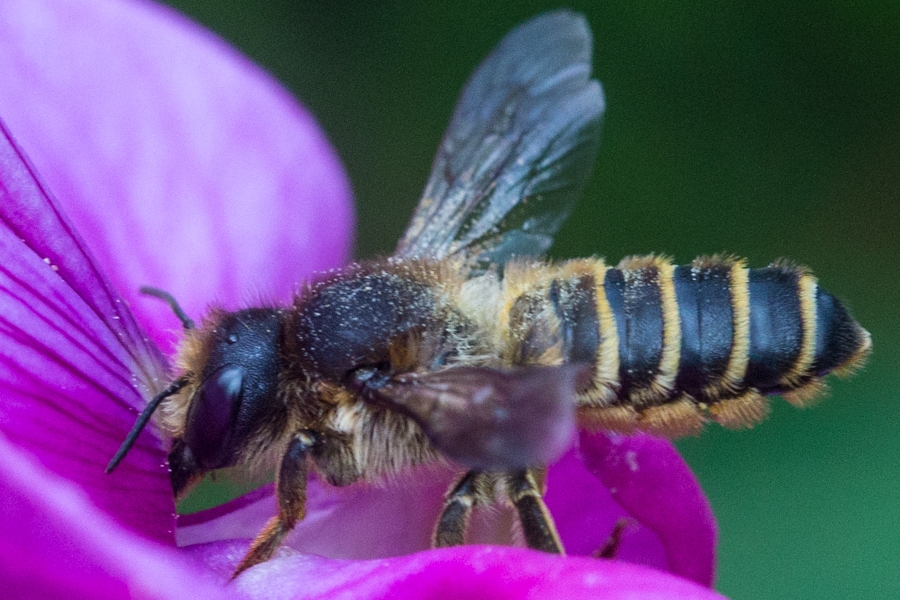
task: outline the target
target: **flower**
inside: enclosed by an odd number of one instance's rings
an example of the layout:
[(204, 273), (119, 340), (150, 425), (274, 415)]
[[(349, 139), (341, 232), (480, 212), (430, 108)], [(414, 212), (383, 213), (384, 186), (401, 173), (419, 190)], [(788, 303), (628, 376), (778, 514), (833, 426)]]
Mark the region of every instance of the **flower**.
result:
[[(195, 316), (213, 301), (228, 308), (264, 299), (286, 301), (299, 279), (347, 260), (352, 222), (349, 186), (335, 154), (311, 117), (272, 80), (221, 42), (168, 9), (145, 2), (118, 0), (7, 0), (0, 9), (0, 249), (0, 567), (6, 597), (174, 598), (239, 597), (309, 598), (324, 595), (433, 597), (438, 595), (518, 597), (530, 592), (572, 598), (590, 592), (613, 598), (637, 593), (678, 598), (712, 598), (715, 530), (710, 510), (693, 476), (669, 443), (644, 436), (581, 435), (580, 445), (549, 470), (547, 501), (571, 554), (588, 555), (601, 546), (620, 516), (631, 517), (617, 561), (556, 557), (520, 548), (478, 545), (439, 550), (425, 550), (449, 472), (424, 468), (401, 485), (331, 491), (311, 481), (308, 514), (278, 556), (227, 584), (227, 576), (274, 507), (271, 490), (261, 489), (222, 507), (176, 520), (165, 463), (166, 441), (150, 425), (117, 471), (107, 477), (102, 470), (150, 395), (168, 383), (165, 352), (171, 351), (178, 323), (165, 307), (136, 293), (146, 283), (170, 291)], [(477, 541), (496, 541), (488, 515)]]

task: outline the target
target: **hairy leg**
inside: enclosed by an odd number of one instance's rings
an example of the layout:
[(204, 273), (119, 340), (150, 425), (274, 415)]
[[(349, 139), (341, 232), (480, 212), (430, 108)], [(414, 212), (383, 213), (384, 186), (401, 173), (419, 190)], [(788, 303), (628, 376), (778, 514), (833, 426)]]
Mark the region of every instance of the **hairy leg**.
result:
[(306, 490), (308, 471), (306, 459), (310, 452), (319, 442), (318, 436), (313, 431), (301, 431), (293, 437), (282, 460), (276, 482), (276, 491), (279, 513), (271, 519), (253, 542), (244, 558), (233, 573), (233, 578), (245, 570), (269, 559), (280, 546), (286, 536), (305, 515), (306, 505)]
[(506, 477), (507, 492), (519, 515), (527, 545), (531, 548), (555, 554), (565, 554), (564, 550), (552, 517), (543, 500), (542, 472), (532, 469), (509, 473)]
[(433, 547), (446, 547), (462, 545), (473, 507), (475, 503), (477, 478), (481, 475), (479, 471), (469, 471), (458, 480), (449, 492), (446, 498), (443, 510), (437, 524), (433, 540)]

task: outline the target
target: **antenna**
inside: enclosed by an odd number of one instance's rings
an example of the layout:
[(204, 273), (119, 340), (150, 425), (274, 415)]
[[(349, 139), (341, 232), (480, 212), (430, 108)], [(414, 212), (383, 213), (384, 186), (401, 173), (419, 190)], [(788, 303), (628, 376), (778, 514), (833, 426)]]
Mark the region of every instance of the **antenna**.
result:
[(154, 297), (162, 300), (168, 304), (177, 317), (182, 323), (184, 329), (189, 330), (195, 327), (194, 321), (190, 319), (180, 306), (175, 298), (169, 293), (157, 288), (149, 286), (143, 286), (138, 289), (142, 294)]
[(153, 398), (144, 409), (139, 416), (131, 430), (126, 437), (119, 449), (109, 463), (105, 470), (107, 474), (111, 473), (125, 457), (135, 442), (152, 415), (158, 407), (162, 400), (176, 393), (184, 387), (187, 383), (187, 379), (182, 377), (176, 380), (166, 389)]

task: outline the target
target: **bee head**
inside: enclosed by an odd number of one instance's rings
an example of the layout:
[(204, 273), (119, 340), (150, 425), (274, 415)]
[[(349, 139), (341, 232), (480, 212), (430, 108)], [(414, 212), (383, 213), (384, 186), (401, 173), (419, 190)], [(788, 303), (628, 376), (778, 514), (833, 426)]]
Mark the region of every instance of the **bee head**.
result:
[(282, 369), (280, 313), (277, 309), (253, 308), (230, 313), (214, 313), (201, 329), (193, 332), (193, 346), (202, 357), (187, 366), (196, 368), (198, 362), (203, 366), (195, 371), (196, 383), (187, 410), (182, 439), (197, 465), (203, 469), (217, 469), (235, 464), (242, 448), (265, 423), (277, 406), (276, 400), (280, 373)]

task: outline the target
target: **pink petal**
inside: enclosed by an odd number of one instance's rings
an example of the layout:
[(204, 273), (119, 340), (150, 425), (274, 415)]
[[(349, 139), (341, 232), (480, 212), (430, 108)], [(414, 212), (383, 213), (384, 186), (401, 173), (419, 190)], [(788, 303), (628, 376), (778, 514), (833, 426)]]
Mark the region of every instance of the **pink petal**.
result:
[(526, 597), (569, 598), (597, 597), (612, 600), (620, 598), (713, 599), (722, 597), (694, 583), (647, 568), (616, 561), (555, 557), (538, 552), (511, 548), (475, 546), (424, 552), (391, 559), (360, 561), (327, 559), (283, 549), (276, 558), (248, 571), (233, 584), (220, 587), (247, 547), (248, 539), (200, 545), (183, 552), (211, 570), (194, 568), (174, 552), (125, 531), (92, 506), (78, 487), (54, 476), (0, 437), (0, 519), (5, 525), (0, 541), (0, 578), (4, 583), (5, 598), (55, 598), (59, 597), (177, 599), (230, 598), (242, 593), (251, 598), (288, 599), (331, 597), (374, 598), (519, 598)]
[(154, 340), (169, 348), (180, 325), (163, 303), (137, 294), (139, 285), (152, 285), (170, 291), (196, 319), (213, 300), (227, 306), (289, 297), (294, 285), (314, 271), (341, 265), (348, 257), (353, 219), (349, 186), (338, 159), (312, 117), (270, 77), (218, 39), (169, 9), (145, 1), (9, 0), (0, 4), (0, 112), (112, 280)]
[[(102, 511), (97, 509), (78, 486), (49, 472), (0, 435), (0, 520), (3, 524), (3, 533), (0, 537), (0, 579), (3, 583), (2, 597), (10, 599), (65, 598), (120, 599), (131, 598), (169, 600), (189, 598), (193, 600), (243, 597), (236, 589), (225, 589), (207, 569), (198, 569), (173, 550), (146, 540), (121, 528)], [(137, 509), (141, 500), (135, 499), (130, 505)]]
[(618, 521), (625, 518), (630, 520), (616, 555), (617, 559), (650, 566), (665, 571), (670, 567), (660, 536), (623, 507), (607, 487), (587, 469), (578, 451), (572, 451), (550, 468), (548, 473), (546, 502), (555, 519), (559, 533), (569, 555), (591, 556), (606, 544)]
[(662, 542), (669, 571), (704, 585), (713, 585), (715, 571), (716, 524), (711, 508), (696, 479), (671, 442), (646, 435), (627, 436), (581, 433), (580, 446), (586, 467), (598, 478), (630, 516), (654, 532)]
[[(298, 600), (312, 598), (402, 598), (406, 599), (471, 598), (511, 599), (530, 598), (576, 599), (581, 598), (664, 600), (721, 600), (723, 596), (692, 582), (655, 570), (622, 562), (583, 558), (564, 558), (524, 549), (490, 546), (468, 546), (456, 548), (428, 551), (402, 557), (365, 561), (335, 560), (283, 551), (275, 559), (250, 569), (234, 582), (237, 588), (252, 597), (276, 600)], [(230, 542), (190, 548), (195, 558), (226, 575), (240, 557), (248, 542)]]
[[(618, 438), (608, 457), (598, 462), (607, 466), (599, 472), (619, 486), (610, 486), (586, 468), (577, 451), (571, 451), (549, 469), (546, 500), (569, 556), (590, 556), (606, 543), (618, 519), (627, 518), (632, 522), (626, 530), (616, 558), (672, 572), (710, 586), (714, 570), (715, 525), (708, 504), (699, 487), (684, 484), (692, 475), (669, 443), (646, 436)], [(327, 487), (312, 478), (308, 491), (307, 515), (286, 541), (293, 550), (335, 558), (373, 559), (429, 550), (432, 532), (441, 508), (443, 496), (454, 476), (451, 469), (422, 468), (403, 475), (399, 480), (377, 485), (359, 485), (341, 489)], [(276, 512), (273, 486), (266, 486), (220, 507), (179, 517), (176, 538), (180, 547), (255, 536)], [(522, 545), (521, 536), (513, 535), (514, 516), (505, 510), (476, 511), (470, 529), (469, 542)], [(589, 466), (595, 467), (599, 442), (585, 435), (582, 451), (590, 457)], [(614, 470), (625, 454), (646, 468), (619, 473)], [(672, 493), (663, 503), (658, 494)]]
[(174, 517), (161, 440), (153, 430), (141, 437), (123, 469), (110, 477), (102, 471), (133, 422), (135, 411), (164, 382), (163, 361), (154, 347), (142, 338), (132, 316), (92, 261), (79, 238), (36, 178), (33, 170), (0, 122), (0, 337), (0, 432), (39, 457), (44, 466), (77, 482), (97, 505), (127, 525), (155, 539), (172, 540)]
[[(314, 477), (310, 479), (307, 494), (307, 514), (287, 539), (286, 545), (298, 551), (334, 558), (363, 559), (391, 557), (430, 549), (433, 531), (443, 505), (443, 497), (458, 472), (445, 467), (422, 467), (403, 474), (392, 480), (372, 485), (359, 484), (343, 488), (326, 487)], [(611, 499), (608, 491), (581, 466), (577, 478), (570, 480), (570, 461), (578, 462), (577, 456), (571, 453), (551, 469), (551, 480), (559, 483), (548, 496), (548, 501), (570, 554), (590, 554), (606, 540), (616, 519), (627, 513)], [(219, 507), (178, 517), (177, 544), (184, 547), (212, 542), (254, 537), (277, 511), (273, 486), (268, 485)], [(492, 508), (475, 510), (466, 540), (471, 544), (486, 543), (523, 546), (522, 536), (515, 534), (515, 518), (511, 510)], [(637, 562), (666, 568), (661, 541), (651, 532), (629, 540), (630, 558)], [(557, 507), (571, 501), (559, 497), (576, 497), (593, 508), (592, 514), (557, 512)], [(597, 544), (582, 552), (578, 544), (584, 538), (598, 540)], [(562, 469), (562, 481), (556, 474)]]
[[(446, 467), (422, 467), (377, 484), (359, 484), (343, 488), (326, 487), (314, 477), (310, 479), (307, 492), (307, 514), (285, 541), (286, 546), (301, 552), (334, 558), (369, 559), (403, 555), (430, 549), (433, 530), (443, 505), (443, 497), (458, 473)], [(254, 537), (277, 511), (273, 486), (268, 485), (219, 507), (178, 517), (176, 539), (179, 546), (187, 547), (206, 543)], [(468, 543), (488, 543), (510, 545), (523, 545), (522, 538), (514, 533), (514, 519), (511, 512), (493, 507), (476, 510), (469, 528)]]
[[(432, 531), (442, 505), (442, 499), (452, 479), (453, 472), (445, 468), (421, 468), (405, 474), (397, 480), (379, 485), (358, 485), (342, 488), (325, 487), (315, 478), (310, 479), (307, 494), (307, 516), (295, 529), (286, 541), (289, 546), (299, 551), (337, 558), (366, 559), (406, 554), (430, 548)], [(217, 508), (179, 517), (176, 537), (179, 545), (184, 546), (224, 540), (254, 537), (276, 512), (273, 487), (269, 485)]]
[[(286, 298), (296, 281), (314, 270), (336, 265), (346, 259), (350, 218), (348, 186), (333, 153), (311, 119), (270, 80), (218, 42), (164, 8), (124, 2), (85, 3), (63, 0), (15, 0), (0, 5), (0, 113), (6, 114), (80, 228), (90, 232), (90, 244), (158, 341), (179, 325), (164, 306), (134, 294), (138, 285), (148, 283), (172, 291), (192, 314), (198, 314), (213, 297), (232, 307), (250, 287), (268, 298)], [(165, 539), (171, 524), (171, 506), (160, 500), (162, 458), (157, 439), (145, 434), (116, 479), (96, 477), (133, 418), (127, 407), (141, 406), (141, 395), (123, 373), (135, 373), (143, 386), (158, 386), (161, 362), (77, 240), (6, 136), (0, 158), (5, 228), (0, 233), (2, 327), (10, 342), (1, 352), (0, 388), (9, 402), (0, 407), (0, 428), (37, 453), (43, 464), (76, 479), (99, 506), (148, 535)], [(581, 443), (588, 465), (604, 485), (584, 494), (594, 481), (575, 474), (580, 466), (571, 456), (551, 470), (548, 502), (556, 513), (565, 543), (585, 554), (597, 548), (619, 515), (629, 514), (642, 524), (623, 541), (620, 557), (665, 567), (707, 584), (712, 580), (715, 528), (701, 491), (670, 445), (656, 440), (585, 435)], [(259, 566), (241, 579), (263, 578), (258, 590), (296, 597), (304, 568), (324, 577), (301, 589), (379, 591), (386, 584), (424, 598), (455, 583), (463, 591), (489, 589), (518, 596), (534, 588), (558, 595), (582, 592), (599, 581), (606, 598), (663, 575), (638, 574), (625, 564), (546, 557), (529, 574), (523, 550), (463, 548), (365, 564), (290, 556)], [(302, 550), (357, 557), (411, 552), (425, 545), (450, 475), (436, 471), (433, 478), (400, 494), (391, 489), (311, 490), (311, 516), (290, 541)], [(195, 518), (194, 541), (244, 535), (249, 523), (275, 512), (270, 495), (216, 519)], [(680, 598), (676, 579), (642, 591)], [(246, 545), (229, 544), (226, 562), (231, 569)], [(122, 500), (122, 494), (140, 494), (139, 507)], [(21, 472), (13, 470), (9, 483), (22, 486)], [(255, 512), (255, 517), (240, 525), (235, 517)], [(594, 569), (580, 580), (577, 569)], [(190, 519), (178, 535), (192, 531)], [(586, 511), (582, 498), (595, 499)]]

